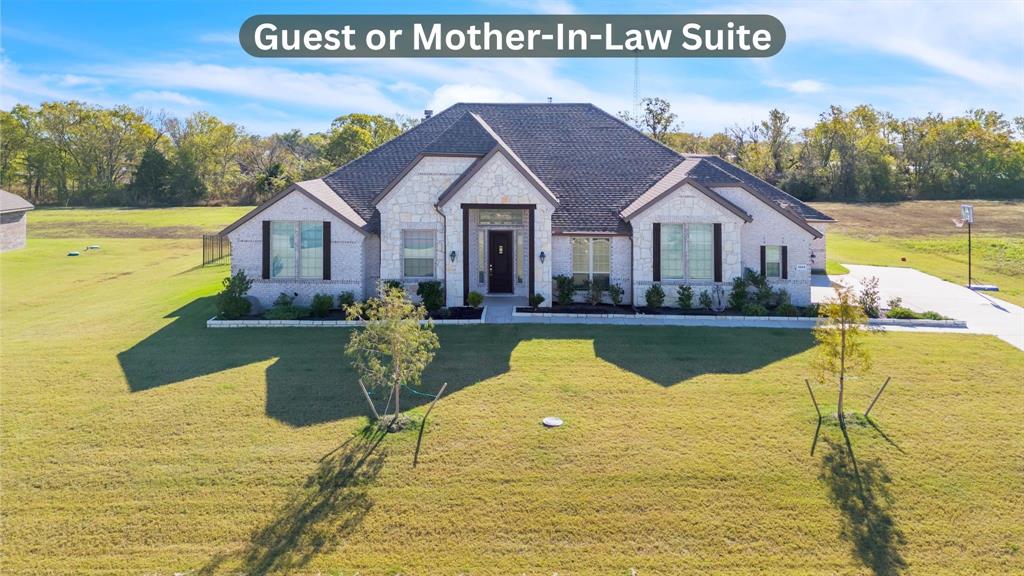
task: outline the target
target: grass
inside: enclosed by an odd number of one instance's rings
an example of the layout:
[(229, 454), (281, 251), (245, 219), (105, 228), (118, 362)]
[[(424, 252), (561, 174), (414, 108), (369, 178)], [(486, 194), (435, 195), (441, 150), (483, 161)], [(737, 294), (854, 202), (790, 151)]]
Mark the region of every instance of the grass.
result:
[[(967, 285), (968, 255), (966, 229), (956, 228), (950, 219), (959, 215), (960, 201), (920, 201), (888, 204), (850, 204), (818, 203), (813, 205), (840, 221), (831, 227), (827, 235), (828, 273), (842, 273), (839, 263), (911, 267), (955, 283)], [(1021, 232), (1021, 224), (1024, 220), (1024, 201), (963, 201), (975, 205), (975, 223), (972, 232), (972, 275), (974, 284), (996, 284), (999, 288), (998, 298), (1024, 306), (1024, 236)]]
[[(853, 418), (850, 448), (835, 426), (827, 422), (811, 456), (816, 419), (804, 385), (813, 341), (802, 331), (658, 327), (476, 326), (439, 328), (442, 350), (424, 379), (428, 393), (447, 380), (450, 389), (431, 414), (417, 468), (411, 468), (416, 430), (382, 438), (366, 431), (365, 406), (341, 351), (348, 331), (327, 329), (209, 330), (203, 326), (225, 265), (197, 269), (199, 242), (193, 239), (108, 238), (100, 251), (69, 259), (62, 254), (87, 240), (34, 237), (26, 250), (0, 255), (0, 328), (3, 334), (0, 457), (4, 574), (68, 573), (529, 574), (705, 574), (1001, 574), (1024, 571), (1024, 386), (1024, 355), (994, 337), (893, 333), (870, 338), (876, 366), (849, 386), (849, 406), (862, 410), (885, 375), (894, 379), (869, 420)], [(545, 431), (538, 421), (549, 414), (565, 419), (565, 427)], [(814, 386), (820, 402), (835, 403), (833, 389)], [(424, 399), (407, 394), (402, 401), (422, 415)]]

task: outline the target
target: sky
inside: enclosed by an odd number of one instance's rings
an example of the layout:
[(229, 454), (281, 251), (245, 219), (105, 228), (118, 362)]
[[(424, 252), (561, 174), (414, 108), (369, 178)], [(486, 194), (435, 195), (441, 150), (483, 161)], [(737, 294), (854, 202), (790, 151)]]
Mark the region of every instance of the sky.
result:
[[(424, 3), (366, 2), (92, 1), (0, 0), (0, 107), (74, 99), (106, 106), (123, 104), (183, 116), (202, 109), (261, 135), (298, 128), (306, 132), (327, 130), (333, 118), (353, 111), (419, 117), (425, 108), (439, 111), (456, 102), (591, 102), (612, 113), (633, 108), (634, 59), (263, 59), (250, 56), (238, 45), (238, 28), (252, 14), (425, 13)], [(640, 59), (639, 67), (640, 94), (670, 100), (684, 130), (707, 134), (764, 119), (772, 107), (784, 110), (798, 127), (808, 126), (833, 103), (847, 107), (866, 103), (901, 116), (921, 116), (932, 112), (954, 115), (976, 108), (994, 109), (1010, 116), (1024, 115), (1024, 0), (957, 2), (651, 2), (515, 1), (447, 2), (436, 0), (428, 5), (430, 13), (496, 14), (567, 13), (764, 13), (780, 18), (788, 34), (782, 52), (767, 59)]]

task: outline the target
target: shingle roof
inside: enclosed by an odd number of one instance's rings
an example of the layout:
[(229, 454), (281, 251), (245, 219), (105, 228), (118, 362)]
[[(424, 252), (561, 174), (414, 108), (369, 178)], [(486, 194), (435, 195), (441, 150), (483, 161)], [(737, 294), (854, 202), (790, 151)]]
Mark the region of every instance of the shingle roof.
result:
[[(322, 179), (374, 229), (379, 221), (372, 200), (421, 153), (450, 153), (483, 154), (493, 147), (496, 137), (548, 187), (559, 203), (552, 217), (553, 230), (557, 232), (587, 231), (628, 233), (629, 228), (619, 213), (683, 161), (682, 155), (652, 140), (613, 116), (590, 104), (473, 104), (459, 103), (433, 116), (406, 133), (327, 175)], [(691, 177), (702, 182), (742, 181), (753, 187), (763, 185), (773, 189), (763, 194), (774, 200), (798, 207), (798, 213), (811, 213), (826, 217), (785, 193), (742, 171), (738, 174), (718, 166), (713, 157), (698, 163)], [(473, 125), (472, 114), (476, 114), (494, 134)]]
[(756, 190), (774, 202), (782, 208), (792, 211), (807, 220), (815, 220), (834, 221), (831, 217), (809, 206), (791, 195), (718, 156), (708, 155), (699, 156), (728, 176)]
[(34, 206), (28, 201), (17, 195), (0, 189), (0, 213), (17, 212), (21, 212), (34, 209)]

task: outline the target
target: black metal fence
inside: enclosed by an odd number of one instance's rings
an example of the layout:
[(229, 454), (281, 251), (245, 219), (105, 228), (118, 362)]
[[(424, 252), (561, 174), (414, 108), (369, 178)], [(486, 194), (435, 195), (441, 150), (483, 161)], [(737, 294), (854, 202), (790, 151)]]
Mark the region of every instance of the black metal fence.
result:
[(231, 255), (231, 245), (229, 240), (226, 236), (216, 235), (203, 235), (203, 256), (202, 265), (204, 266), (218, 261)]

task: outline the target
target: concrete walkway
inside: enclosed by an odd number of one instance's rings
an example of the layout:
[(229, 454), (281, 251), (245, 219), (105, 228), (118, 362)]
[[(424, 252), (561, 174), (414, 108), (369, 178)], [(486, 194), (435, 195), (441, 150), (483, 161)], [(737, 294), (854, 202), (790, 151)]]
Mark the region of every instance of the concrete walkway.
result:
[(492, 324), (507, 324), (513, 322), (513, 313), (515, 306), (528, 306), (528, 301), (526, 297), (492, 295), (487, 295), (484, 299), (484, 304), (486, 308), (486, 316), (484, 319), (485, 323)]
[[(911, 268), (853, 265), (844, 265), (850, 270), (850, 274), (827, 277), (833, 281), (843, 281), (860, 291), (862, 280), (873, 276), (879, 279), (880, 300), (883, 307), (890, 298), (897, 297), (902, 298), (904, 306), (919, 312), (933, 310), (945, 316), (968, 322), (966, 332), (993, 335), (1024, 351), (1024, 309), (997, 298), (998, 293), (980, 292), (946, 281)], [(819, 302), (832, 295), (831, 285), (821, 276), (815, 276), (815, 282), (812, 288), (812, 301)]]

